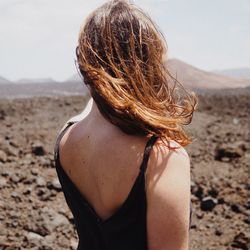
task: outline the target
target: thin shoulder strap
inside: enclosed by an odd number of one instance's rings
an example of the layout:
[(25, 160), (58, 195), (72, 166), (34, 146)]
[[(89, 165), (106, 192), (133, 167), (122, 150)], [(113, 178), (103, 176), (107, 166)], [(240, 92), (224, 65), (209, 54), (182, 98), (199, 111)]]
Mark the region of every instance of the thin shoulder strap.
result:
[(155, 142), (157, 141), (158, 137), (154, 135), (148, 140), (148, 141), (145, 148), (143, 158), (143, 160), (140, 168), (143, 173), (145, 173), (147, 167), (150, 154), (150, 152)]
[(63, 129), (62, 129), (57, 137), (55, 145), (54, 150), (55, 159), (57, 159), (59, 148), (59, 144), (63, 136), (66, 132), (69, 127), (76, 122), (72, 121), (69, 121), (71, 122), (67, 122), (67, 123)]

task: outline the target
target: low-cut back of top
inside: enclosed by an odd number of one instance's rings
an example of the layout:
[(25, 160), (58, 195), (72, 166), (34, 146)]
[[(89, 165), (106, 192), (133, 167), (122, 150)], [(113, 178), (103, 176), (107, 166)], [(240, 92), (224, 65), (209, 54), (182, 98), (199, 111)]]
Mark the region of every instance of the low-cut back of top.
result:
[(65, 128), (60, 133), (57, 138), (54, 151), (56, 171), (61, 184), (65, 199), (73, 215), (76, 228), (78, 235), (79, 241), (77, 250), (147, 250), (146, 211), (147, 206), (145, 188), (145, 173), (151, 149), (158, 137), (153, 136), (149, 139), (146, 145), (139, 173), (126, 199), (117, 211), (107, 219), (104, 220), (100, 218), (94, 209), (82, 194), (66, 173), (60, 163), (59, 156), (59, 144), (61, 139), (67, 130), (74, 122), (69, 122)]

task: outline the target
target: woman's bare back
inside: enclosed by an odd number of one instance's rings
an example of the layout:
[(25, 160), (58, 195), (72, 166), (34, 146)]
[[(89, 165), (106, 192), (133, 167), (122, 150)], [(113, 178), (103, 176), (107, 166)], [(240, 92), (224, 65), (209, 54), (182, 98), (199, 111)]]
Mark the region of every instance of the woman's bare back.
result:
[(98, 215), (103, 219), (110, 217), (123, 203), (128, 195), (139, 173), (139, 168), (142, 161), (145, 146), (148, 139), (147, 137), (131, 136), (125, 134), (119, 129), (101, 117), (99, 111), (94, 108), (87, 117), (76, 123), (70, 127), (61, 140), (60, 145), (60, 162), (65, 171), (72, 181), (77, 187), (81, 193), (92, 206)]

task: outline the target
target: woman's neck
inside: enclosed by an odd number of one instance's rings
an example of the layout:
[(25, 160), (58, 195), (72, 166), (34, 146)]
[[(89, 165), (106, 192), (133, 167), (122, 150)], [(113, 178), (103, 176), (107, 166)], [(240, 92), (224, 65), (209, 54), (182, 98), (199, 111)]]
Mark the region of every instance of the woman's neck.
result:
[(108, 122), (106, 118), (102, 115), (98, 108), (97, 104), (96, 103), (93, 99), (94, 98), (90, 98), (92, 99), (92, 106), (89, 113), (89, 117), (91, 117), (93, 119), (97, 120), (98, 122), (102, 122), (103, 124), (108, 123), (110, 124), (110, 122)]

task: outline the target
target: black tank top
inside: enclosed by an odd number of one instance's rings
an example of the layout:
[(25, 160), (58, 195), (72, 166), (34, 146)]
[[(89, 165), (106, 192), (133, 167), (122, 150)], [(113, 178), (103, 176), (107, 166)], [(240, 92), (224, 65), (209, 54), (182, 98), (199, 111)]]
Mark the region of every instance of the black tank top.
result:
[(67, 203), (73, 215), (79, 241), (77, 250), (147, 250), (146, 214), (146, 209), (145, 174), (149, 157), (150, 151), (157, 139), (157, 137), (153, 136), (149, 139), (146, 145), (141, 165), (139, 174), (136, 179), (129, 194), (124, 202), (121, 206), (112, 216), (105, 220), (102, 220), (95, 211), (68, 176), (60, 164), (59, 157), (59, 143), (65, 132), (74, 122), (69, 122), (59, 135), (56, 142), (54, 151), (56, 171)]

